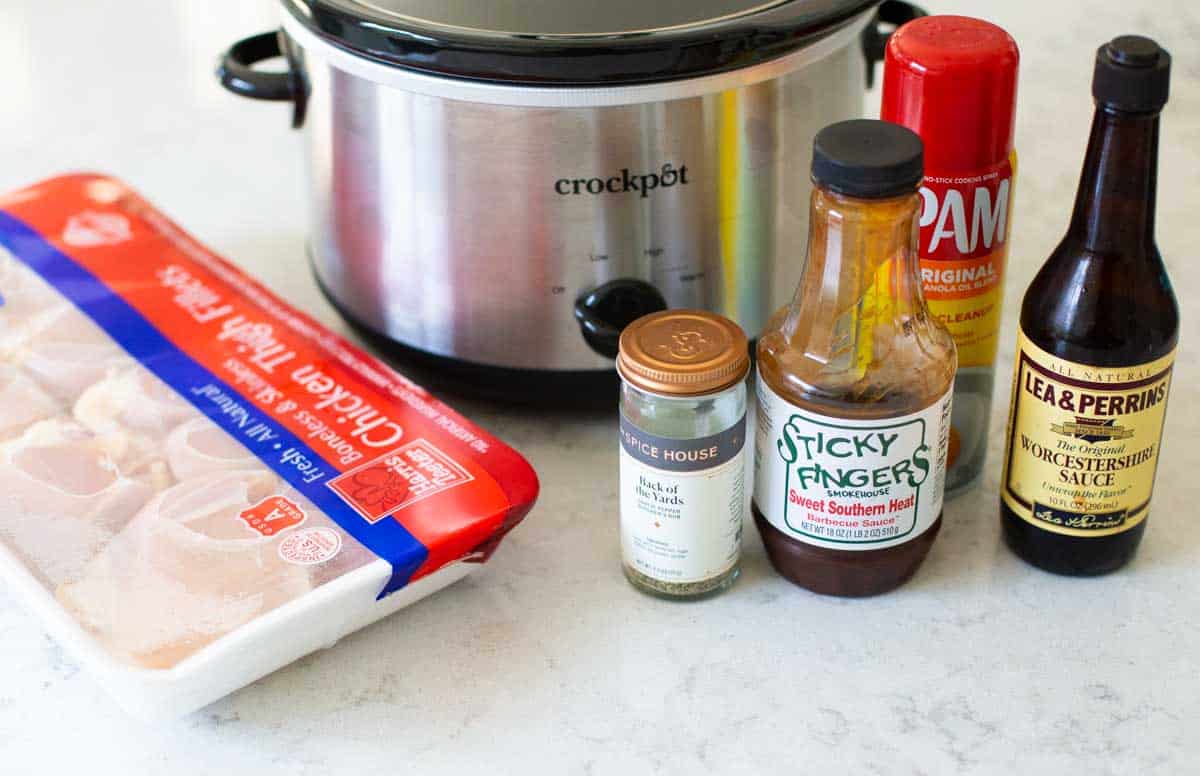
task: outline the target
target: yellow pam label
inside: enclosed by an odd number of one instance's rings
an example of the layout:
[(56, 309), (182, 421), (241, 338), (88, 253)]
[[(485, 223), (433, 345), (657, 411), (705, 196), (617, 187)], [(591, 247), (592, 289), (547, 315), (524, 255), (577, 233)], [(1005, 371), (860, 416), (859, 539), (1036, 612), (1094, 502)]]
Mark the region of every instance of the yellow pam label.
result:
[(920, 221), (919, 255), (923, 292), (932, 315), (947, 327), (957, 346), (959, 367), (992, 367), (996, 358), (1003, 297), (1003, 281), (1011, 222), (1009, 215), (1016, 168), (1015, 151), (998, 164), (971, 174), (943, 174), (929, 170), (920, 191), (923, 203)]
[(1002, 483), (1002, 500), (1020, 517), (1044, 530), (1072, 536), (1094, 537), (1119, 533), (1133, 528), (1146, 518), (1151, 498), (1172, 373), (1174, 353), (1149, 363), (1116, 369), (1088, 366), (1057, 358), (1035, 346), (1020, 329)]
[[(970, 262), (974, 267), (965, 271), (947, 265), (967, 265), (968, 262), (921, 261), (928, 306), (933, 317), (945, 325), (955, 341), (960, 368), (993, 365), (996, 357), (1003, 297), (1002, 274), (1003, 251), (979, 261)], [(964, 277), (979, 275), (978, 279), (961, 281), (956, 286), (965, 289), (956, 294), (940, 294), (927, 290), (936, 283), (932, 278), (947, 277), (952, 272)]]

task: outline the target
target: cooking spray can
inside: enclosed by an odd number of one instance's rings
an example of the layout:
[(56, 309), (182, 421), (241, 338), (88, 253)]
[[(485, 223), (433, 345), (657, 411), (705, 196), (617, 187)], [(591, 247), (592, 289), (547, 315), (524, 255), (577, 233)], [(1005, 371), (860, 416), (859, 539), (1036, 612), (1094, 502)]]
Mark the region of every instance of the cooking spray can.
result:
[(972, 484), (982, 470), (986, 455), (1000, 323), (1016, 162), (1013, 144), (1019, 53), (1013, 38), (999, 26), (974, 18), (946, 15), (923, 17), (907, 23), (892, 36), (886, 49), (881, 118), (912, 128), (925, 142), (925, 174), (921, 194), (919, 258), (925, 296), (931, 311), (950, 331), (958, 348), (959, 369), (955, 382), (946, 489), (951, 494)]

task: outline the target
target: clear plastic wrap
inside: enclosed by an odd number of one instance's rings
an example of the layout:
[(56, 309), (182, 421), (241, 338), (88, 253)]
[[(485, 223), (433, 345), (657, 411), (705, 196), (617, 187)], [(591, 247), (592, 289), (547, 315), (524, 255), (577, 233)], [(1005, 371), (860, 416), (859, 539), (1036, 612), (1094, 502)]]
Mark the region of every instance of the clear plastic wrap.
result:
[[(0, 573), (29, 595), (58, 635), (78, 644), (130, 707), (189, 710), (462, 576), (442, 569), (486, 559), (537, 497), (537, 477), (520, 456), (394, 372), (329, 332), (196, 243), (120, 183), (91, 175), (53, 179), (0, 202)], [(397, 498), (380, 502), (361, 482), (382, 482)], [(177, 685), (143, 678), (128, 671), (166, 672)]]

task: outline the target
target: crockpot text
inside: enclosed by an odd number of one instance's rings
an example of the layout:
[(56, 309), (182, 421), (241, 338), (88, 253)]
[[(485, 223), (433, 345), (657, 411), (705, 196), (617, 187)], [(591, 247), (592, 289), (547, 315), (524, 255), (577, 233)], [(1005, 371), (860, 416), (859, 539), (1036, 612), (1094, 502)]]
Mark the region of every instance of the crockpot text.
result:
[(648, 197), (650, 192), (656, 189), (688, 184), (688, 167), (682, 164), (677, 170), (672, 163), (665, 163), (659, 170), (643, 174), (634, 174), (627, 168), (623, 168), (619, 174), (604, 178), (599, 177), (585, 178), (563, 178), (556, 181), (554, 185), (555, 192), (562, 196), (589, 194), (640, 192), (642, 198)]

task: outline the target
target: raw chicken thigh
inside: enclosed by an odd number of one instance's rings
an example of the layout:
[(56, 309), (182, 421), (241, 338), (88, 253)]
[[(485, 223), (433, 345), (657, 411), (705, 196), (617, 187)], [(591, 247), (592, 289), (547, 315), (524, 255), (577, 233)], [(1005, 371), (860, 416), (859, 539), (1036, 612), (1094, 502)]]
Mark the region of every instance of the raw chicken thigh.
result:
[[(106, 378), (86, 390), (74, 405), (75, 419), (109, 444), (110, 450), (124, 474), (147, 479), (160, 489), (170, 484), (170, 478), (164, 458), (164, 446), (170, 432), (191, 419), (219, 434), (223, 433), (211, 422), (201, 416), (197, 410), (155, 376), (140, 366), (133, 366)], [(244, 468), (255, 460), (251, 457), (244, 457)]]
[(223, 471), (240, 470), (259, 467), (258, 459), (226, 432), (206, 418), (199, 417), (176, 428), (166, 440), (166, 457), (174, 477), (182, 480)]
[(74, 308), (66, 307), (46, 314), (39, 315), (27, 322), (23, 334), (8, 345), (7, 361), (21, 367), (50, 393), (65, 401), (73, 400), (89, 387), (121, 368), (132, 364), (132, 359), (89, 318)]
[(14, 367), (0, 362), (0, 442), (24, 431), (27, 426), (55, 415), (60, 411), (59, 404), (30, 379)]
[[(151, 372), (137, 364), (93, 323), (28, 270), (0, 254), (0, 446), (0, 541), (4, 541), (114, 655), (137, 666), (167, 668), (258, 616), (305, 594), (314, 587), (374, 559), (294, 490), (285, 487), (247, 449)], [(284, 533), (264, 538), (240, 515), (280, 492), (304, 511), (306, 526), (323, 525), (341, 536), (343, 551), (326, 563), (309, 566), (287, 563), (278, 552)]]
[[(0, 540), (116, 657), (139, 667), (168, 668), (253, 619), (376, 559), (297, 492), (283, 483), (244, 446), (126, 352), (98, 326), (34, 272), (0, 248)], [(283, 559), (279, 546), (297, 524), (287, 520), (265, 537), (261, 508), (277, 495), (286, 499), (305, 526), (335, 532), (342, 548), (324, 562), (308, 565)]]
[(151, 668), (168, 668), (243, 624), (308, 592), (312, 586), (307, 568), (281, 559), (276, 540), (258, 535), (240, 515), (279, 490), (277, 479), (265, 469), (216, 473), (183, 482), (160, 494), (85, 568), (79, 580), (59, 589), (60, 602), (115, 655), (133, 664)]
[(101, 441), (85, 428), (69, 420), (53, 419), (33, 424), (19, 437), (0, 445), (0, 538), (19, 555), (44, 582), (53, 586), (72, 579), (154, 494), (149, 485), (124, 477)]
[(0, 357), (26, 337), (31, 329), (36, 329), (38, 322), (68, 308), (68, 302), (32, 271), (17, 262), (4, 250), (0, 248)]
[[(226, 471), (238, 471), (261, 466), (257, 458), (231, 436), (206, 418), (198, 418), (176, 429), (167, 440), (167, 458), (173, 474), (181, 481)], [(340, 549), (334, 556), (323, 562), (308, 566), (314, 588), (374, 562), (377, 558), (372, 552), (348, 535), (333, 521), (294, 488), (285, 486), (280, 494), (303, 510), (305, 517), (303, 524), (305, 528), (324, 527), (339, 536)], [(281, 540), (288, 534), (284, 533), (275, 537)]]

